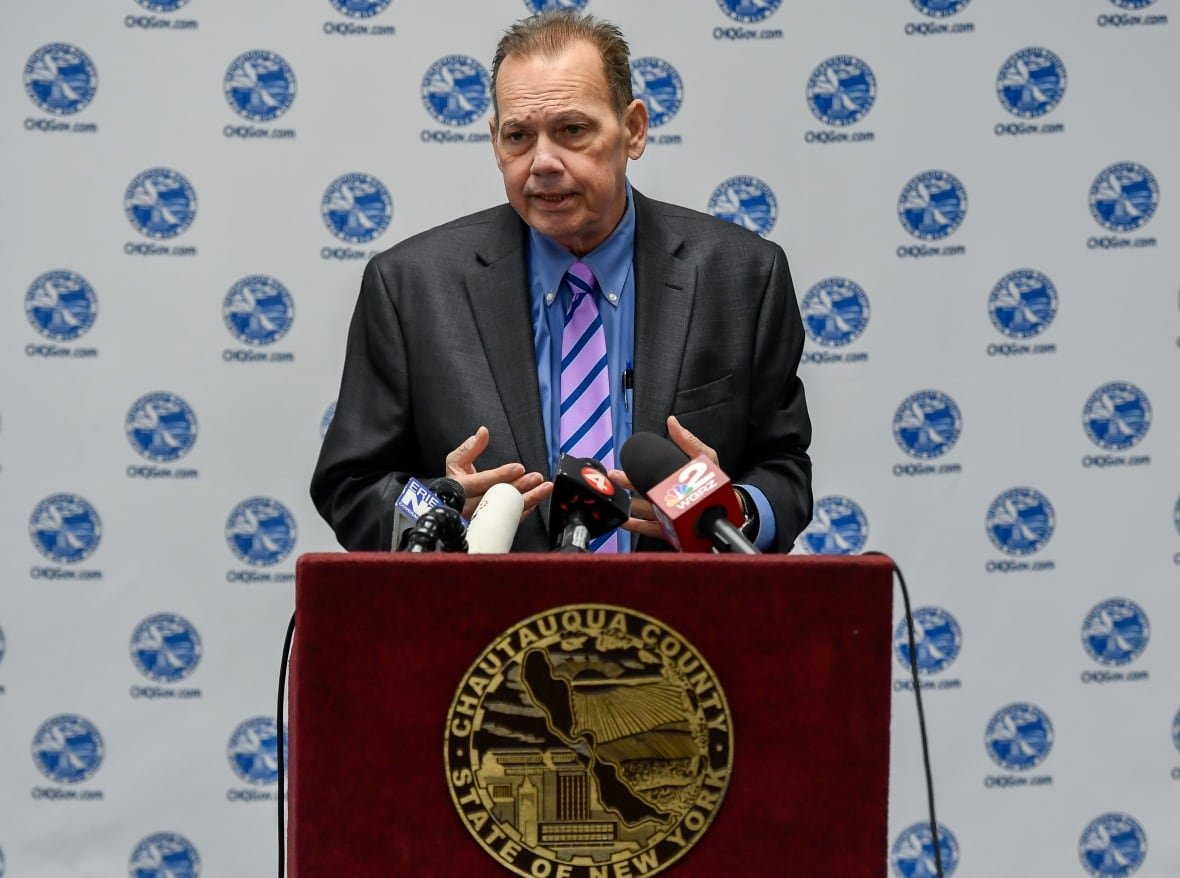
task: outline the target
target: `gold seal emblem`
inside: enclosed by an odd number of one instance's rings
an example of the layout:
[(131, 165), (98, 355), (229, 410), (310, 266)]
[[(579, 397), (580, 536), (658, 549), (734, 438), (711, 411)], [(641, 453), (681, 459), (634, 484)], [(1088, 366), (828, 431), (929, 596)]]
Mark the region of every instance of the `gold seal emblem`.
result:
[(630, 609), (603, 605), (569, 605), (546, 611), (517, 624), (483, 651), (461, 682), (448, 714), (444, 751), (447, 785), (465, 826), (488, 853), (515, 873), (532, 878), (623, 878), (657, 873), (679, 859), (705, 832), (720, 806), (732, 768), (732, 723), (724, 694), (711, 668), (686, 640), (663, 623)]

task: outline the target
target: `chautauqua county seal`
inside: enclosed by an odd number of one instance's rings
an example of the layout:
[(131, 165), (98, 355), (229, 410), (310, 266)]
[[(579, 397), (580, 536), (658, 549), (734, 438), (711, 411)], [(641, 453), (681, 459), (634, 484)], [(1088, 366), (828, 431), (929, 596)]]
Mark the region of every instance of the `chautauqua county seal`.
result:
[(702, 837), (720, 808), (732, 768), (732, 722), (723, 691), (708, 663), (683, 637), (659, 621), (633, 610), (606, 605), (570, 605), (548, 610), (519, 623), (485, 648), (461, 682), (448, 714), (444, 745), (446, 781), (464, 825), (486, 852), (516, 874), (533, 878), (625, 878), (652, 875), (674, 863)]

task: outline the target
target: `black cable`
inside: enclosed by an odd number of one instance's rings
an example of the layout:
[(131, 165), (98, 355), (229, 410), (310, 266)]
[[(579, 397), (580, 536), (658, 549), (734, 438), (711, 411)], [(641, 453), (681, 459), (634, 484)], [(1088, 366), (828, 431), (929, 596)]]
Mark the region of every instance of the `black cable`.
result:
[(888, 559), (900, 585), (904, 606), (910, 656), (910, 667), (918, 716), (921, 746), (924, 767), (929, 817), (937, 878), (944, 878), (939, 834), (935, 811), (935, 800), (930, 756), (924, 710), (918, 673), (916, 642), (913, 617), (908, 589), (903, 573), (895, 561), (883, 552), (869, 551), (862, 554), (866, 556), (880, 556)]
[(278, 878), (284, 878), (285, 872), (286, 845), (285, 826), (286, 789), (285, 778), (285, 756), (286, 742), (284, 716), (286, 683), (291, 646), (295, 629), (295, 615), (293, 611), (287, 630), (283, 646), (279, 677), (276, 717), (278, 744), (277, 748), (278, 788)]

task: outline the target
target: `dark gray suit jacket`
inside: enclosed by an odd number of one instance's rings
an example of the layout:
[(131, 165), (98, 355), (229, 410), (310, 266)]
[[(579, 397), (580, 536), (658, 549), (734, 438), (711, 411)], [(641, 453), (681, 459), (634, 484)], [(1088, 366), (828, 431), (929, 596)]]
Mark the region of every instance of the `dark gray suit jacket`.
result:
[[(336, 413), (325, 438), (311, 485), (312, 499), (346, 550), (380, 550), (389, 548), (395, 501), (410, 474), (424, 480), (443, 475), (444, 459), (482, 424), (490, 430), (490, 446), (475, 464), (480, 470), (515, 461), (549, 476), (527, 288), (527, 227), (511, 207), (503, 204), (419, 234), (374, 257), (367, 265), (351, 326)], [(733, 480), (761, 488), (776, 513), (777, 551), (787, 551), (811, 516), (810, 423), (798, 370), (804, 335), (786, 258), (780, 247), (738, 226), (634, 193), (636, 216), (634, 263), (636, 295), (633, 429), (665, 435), (669, 413), (718, 452), (721, 467)], [(547, 504), (526, 518), (517, 534), (513, 550), (548, 550)], [(637, 549), (669, 548), (662, 541), (642, 539)]]

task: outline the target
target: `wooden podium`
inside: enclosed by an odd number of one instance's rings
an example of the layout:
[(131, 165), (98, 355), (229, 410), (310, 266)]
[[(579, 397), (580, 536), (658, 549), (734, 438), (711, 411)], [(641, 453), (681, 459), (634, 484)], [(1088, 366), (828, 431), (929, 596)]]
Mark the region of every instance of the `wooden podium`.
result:
[[(297, 573), (296, 629), (291, 666), (288, 867), (291, 878), (438, 876), (502, 878), (513, 873), (474, 839), (454, 803), (443, 755), (449, 708), (470, 668), (498, 637), (527, 618), (566, 605), (611, 605), (652, 617), (683, 636), (710, 665), (727, 699), (732, 724), (732, 772), (712, 824), (684, 855), (660, 873), (675, 878), (800, 876), (842, 878), (886, 875), (892, 576), (888, 558), (800, 558), (703, 555), (511, 556), (319, 554), (301, 557)], [(633, 878), (647, 871), (642, 863), (624, 863), (606, 873), (611, 878)]]

